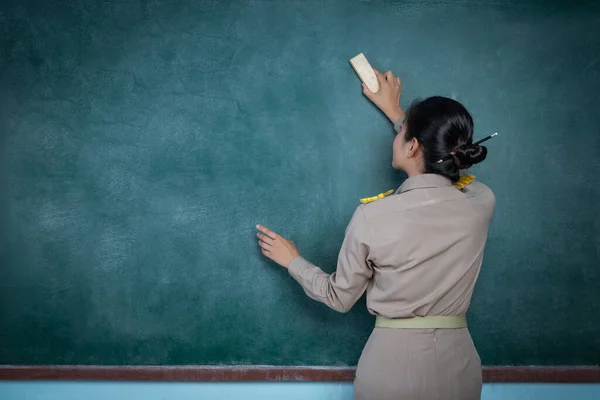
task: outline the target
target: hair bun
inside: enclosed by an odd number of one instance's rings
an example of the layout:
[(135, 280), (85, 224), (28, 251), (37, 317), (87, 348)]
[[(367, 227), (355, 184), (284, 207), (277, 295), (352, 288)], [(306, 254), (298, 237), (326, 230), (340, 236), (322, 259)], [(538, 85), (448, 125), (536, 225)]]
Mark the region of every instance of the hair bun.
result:
[(487, 148), (483, 146), (471, 144), (464, 144), (457, 147), (454, 151), (453, 157), (455, 163), (459, 169), (466, 169), (470, 167), (474, 164), (479, 163), (486, 159), (487, 153)]

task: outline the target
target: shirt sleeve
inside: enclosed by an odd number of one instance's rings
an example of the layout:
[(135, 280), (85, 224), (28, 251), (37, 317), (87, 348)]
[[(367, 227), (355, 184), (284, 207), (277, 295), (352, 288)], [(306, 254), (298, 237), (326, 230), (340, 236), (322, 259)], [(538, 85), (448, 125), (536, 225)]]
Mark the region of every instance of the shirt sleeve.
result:
[(372, 268), (368, 260), (370, 251), (369, 244), (370, 234), (363, 211), (359, 206), (355, 212), (346, 230), (346, 235), (339, 254), (336, 272), (328, 274), (301, 257), (297, 257), (290, 263), (288, 270), (290, 274), (303, 288), (308, 296), (325, 304), (336, 311), (347, 312), (363, 294), (373, 273)]
[(402, 129), (405, 117), (403, 114), (395, 123), (394, 121), (394, 130), (397, 132), (395, 133), (400, 133)]

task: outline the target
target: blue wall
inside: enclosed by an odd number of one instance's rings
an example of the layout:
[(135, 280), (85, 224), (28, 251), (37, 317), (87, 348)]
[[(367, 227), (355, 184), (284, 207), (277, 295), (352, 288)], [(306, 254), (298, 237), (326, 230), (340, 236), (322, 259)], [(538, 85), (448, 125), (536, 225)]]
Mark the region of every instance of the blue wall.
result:
[[(0, 400), (128, 400), (132, 399), (155, 400), (196, 400), (200, 399), (257, 400), (305, 400), (352, 400), (353, 386), (349, 383), (179, 383), (115, 382), (0, 382)], [(536, 400), (540, 399), (549, 400), (600, 400), (600, 384), (576, 385), (552, 384), (485, 384), (483, 392), (482, 400)]]

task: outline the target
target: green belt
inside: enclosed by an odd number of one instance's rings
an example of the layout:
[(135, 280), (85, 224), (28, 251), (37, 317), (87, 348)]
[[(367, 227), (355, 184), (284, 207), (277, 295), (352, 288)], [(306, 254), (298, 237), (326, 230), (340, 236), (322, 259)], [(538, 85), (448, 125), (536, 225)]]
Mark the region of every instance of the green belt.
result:
[(462, 315), (460, 316), (430, 316), (406, 318), (390, 319), (379, 316), (376, 319), (376, 327), (383, 328), (410, 329), (453, 329), (466, 328), (467, 326), (466, 315)]

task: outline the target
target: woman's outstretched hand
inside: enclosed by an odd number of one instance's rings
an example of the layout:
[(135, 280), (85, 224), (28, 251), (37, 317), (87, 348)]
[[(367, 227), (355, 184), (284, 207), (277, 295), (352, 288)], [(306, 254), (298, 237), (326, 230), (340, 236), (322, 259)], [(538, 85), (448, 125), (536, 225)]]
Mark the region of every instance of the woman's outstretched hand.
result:
[(287, 268), (292, 261), (294, 259), (300, 255), (294, 243), (282, 237), (276, 233), (261, 225), (257, 225), (259, 242), (258, 243), (262, 250), (263, 255), (280, 265)]
[(395, 76), (392, 71), (387, 71), (384, 75), (374, 68), (374, 71), (378, 79), (380, 87), (380, 90), (376, 93), (371, 92), (365, 84), (362, 84), (363, 90), (363, 94), (368, 98), (394, 123), (405, 114), (399, 104), (402, 89), (402, 86), (400, 78)]

